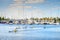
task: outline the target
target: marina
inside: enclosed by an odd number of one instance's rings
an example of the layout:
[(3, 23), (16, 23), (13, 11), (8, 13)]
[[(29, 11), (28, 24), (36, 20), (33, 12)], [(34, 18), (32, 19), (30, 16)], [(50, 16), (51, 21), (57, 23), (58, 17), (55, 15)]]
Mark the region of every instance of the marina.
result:
[(60, 0), (0, 0), (0, 40), (60, 40)]
[[(44, 40), (46, 39), (47, 40), (60, 40), (60, 25), (35, 25), (37, 24), (33, 25), (21, 25), (17, 24), (19, 25), (13, 24), (14, 25), (4, 24), (0, 24), (0, 39), (2, 40), (2, 36), (3, 38), (3, 40), (18, 40), (16, 39), (20, 40), (41, 40), (39, 39)], [(11, 31), (13, 32), (8, 32)], [(4, 26), (3, 27), (3, 25), (4, 25)], [(44, 28), (45, 27), (47, 28)], [(14, 32), (14, 30), (15, 30), (15, 31)], [(17, 31), (16, 32), (16, 30), (17, 30)], [(27, 39), (27, 38), (28, 38), (29, 39)]]

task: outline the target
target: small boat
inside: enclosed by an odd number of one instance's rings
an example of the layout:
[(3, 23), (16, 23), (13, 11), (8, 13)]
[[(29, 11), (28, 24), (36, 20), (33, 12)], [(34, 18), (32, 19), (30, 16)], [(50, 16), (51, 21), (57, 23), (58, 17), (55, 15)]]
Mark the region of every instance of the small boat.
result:
[(9, 33), (10, 33), (14, 31), (9, 31)]
[(12, 31), (17, 32), (17, 30), (15, 29)]
[(15, 29), (11, 31), (9, 31), (9, 33), (14, 32), (16, 33), (18, 31)]
[(20, 29), (20, 27), (16, 27), (16, 29)]
[(45, 25), (50, 24), (48, 23), (42, 23)]
[(26, 25), (24, 28), (23, 26), (23, 29), (27, 29)]
[(46, 29), (46, 27), (43, 28)]

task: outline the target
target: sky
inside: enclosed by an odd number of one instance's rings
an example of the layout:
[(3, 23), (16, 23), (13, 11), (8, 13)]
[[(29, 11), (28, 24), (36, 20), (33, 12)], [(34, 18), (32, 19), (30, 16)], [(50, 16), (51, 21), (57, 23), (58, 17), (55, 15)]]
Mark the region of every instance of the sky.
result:
[(36, 18), (49, 17), (60, 17), (60, 0), (0, 0), (0, 16), (3, 17), (14, 19), (19, 19), (30, 18), (34, 17), (32, 18)]

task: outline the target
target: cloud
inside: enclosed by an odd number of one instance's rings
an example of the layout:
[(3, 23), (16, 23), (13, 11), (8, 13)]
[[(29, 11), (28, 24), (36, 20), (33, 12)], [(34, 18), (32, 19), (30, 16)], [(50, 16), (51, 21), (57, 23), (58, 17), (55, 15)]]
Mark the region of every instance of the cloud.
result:
[(45, 1), (43, 0), (30, 0), (26, 1), (26, 3), (43, 3)]
[[(14, 19), (26, 18), (37, 17), (41, 17), (43, 13), (40, 9), (36, 8), (33, 8), (33, 6), (29, 5), (30, 6), (26, 5), (23, 6), (22, 2), (23, 3), (22, 1), (24, 0), (14, 0), (14, 2), (8, 6), (8, 8), (4, 11), (5, 15), (3, 16), (7, 16), (9, 18), (14, 18), (12, 19), (16, 18)], [(44, 1), (42, 0), (26, 0), (25, 3), (42, 3)], [(24, 12), (23, 10), (24, 7)]]
[[(26, 5), (26, 3), (29, 4), (33, 3), (31, 4), (36, 3), (42, 3), (46, 0), (13, 0), (13, 3), (8, 6), (10, 8), (23, 8), (23, 5), (24, 5), (24, 8), (31, 9), (33, 7), (31, 5), (29, 6)], [(23, 3), (24, 3), (24, 4), (23, 4)]]
[(46, 0), (12, 0), (16, 3), (21, 3), (19, 4), (24, 3), (42, 3)]
[(32, 6), (25, 6), (19, 5), (21, 6), (17, 5), (11, 5), (9, 6), (8, 7), (8, 8), (12, 8), (21, 9), (21, 8), (28, 9), (32, 8)]
[(32, 7), (30, 4), (29, 6), (27, 5), (19, 4), (22, 3), (22, 0), (14, 0), (12, 4), (9, 4), (8, 8), (22, 8), (31, 9)]

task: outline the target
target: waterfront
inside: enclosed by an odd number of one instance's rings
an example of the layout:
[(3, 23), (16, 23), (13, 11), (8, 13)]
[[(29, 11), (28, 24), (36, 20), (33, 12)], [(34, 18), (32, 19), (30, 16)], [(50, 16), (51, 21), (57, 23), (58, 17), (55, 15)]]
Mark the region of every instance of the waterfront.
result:
[[(37, 24), (31, 25), (25, 25), (15, 24), (9, 25), (11, 24), (0, 24), (0, 40), (60, 40), (60, 25), (35, 25)], [(14, 28), (15, 27), (23, 27), (21, 28), (26, 27), (28, 28), (24, 30), (22, 30), (18, 29), (18, 33), (17, 31), (16, 33), (14, 32), (9, 33), (9, 30), (13, 30)], [(45, 29), (43, 28), (46, 27)], [(11, 27), (11, 28), (10, 29), (10, 27)], [(32, 27), (33, 27), (33, 28), (32, 29)]]
[(60, 0), (0, 0), (0, 40), (60, 40)]

